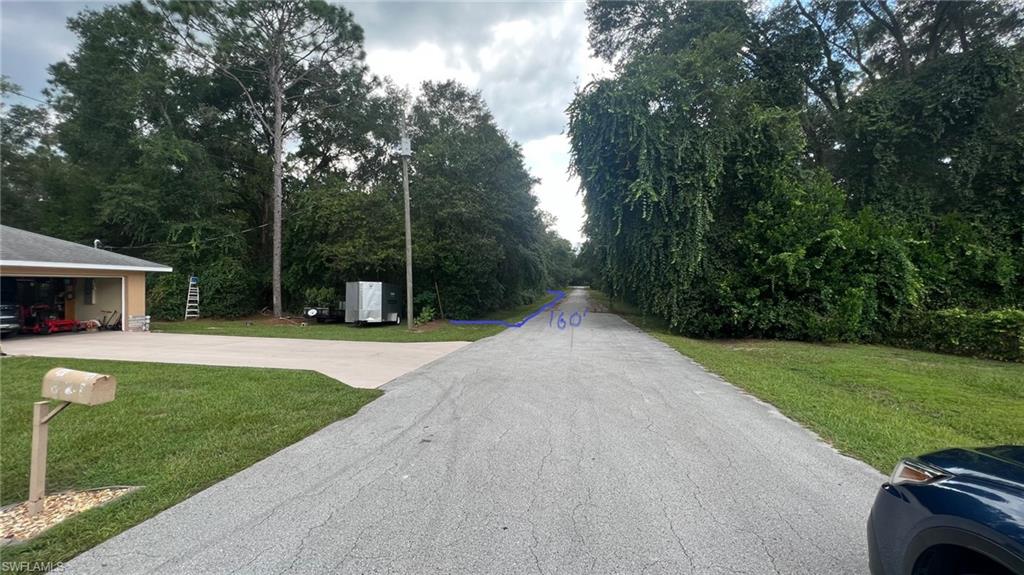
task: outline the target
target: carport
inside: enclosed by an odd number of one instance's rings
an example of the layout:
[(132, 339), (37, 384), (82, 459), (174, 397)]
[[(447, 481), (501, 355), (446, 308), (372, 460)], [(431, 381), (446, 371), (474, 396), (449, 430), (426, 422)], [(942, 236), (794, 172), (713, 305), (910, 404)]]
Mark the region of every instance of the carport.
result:
[(0, 299), (4, 305), (17, 305), (22, 313), (34, 316), (46, 316), (52, 319), (81, 321), (94, 320), (111, 324), (119, 322), (123, 331), (131, 329), (130, 318), (146, 317), (146, 274), (171, 272), (172, 268), (148, 261), (7, 226), (0, 225)]

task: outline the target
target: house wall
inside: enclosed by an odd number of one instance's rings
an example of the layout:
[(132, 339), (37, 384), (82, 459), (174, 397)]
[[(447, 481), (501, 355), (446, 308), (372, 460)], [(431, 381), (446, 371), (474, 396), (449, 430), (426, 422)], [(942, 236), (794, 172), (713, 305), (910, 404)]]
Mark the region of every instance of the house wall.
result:
[(86, 278), (76, 279), (75, 294), (75, 320), (88, 320), (92, 319), (101, 320), (105, 314), (110, 319), (111, 313), (104, 313), (104, 310), (116, 310), (119, 316), (122, 312), (121, 278), (93, 278), (95, 294), (95, 304), (90, 304), (86, 299)]
[(139, 316), (146, 315), (146, 274), (143, 272), (130, 272), (125, 274), (125, 303), (127, 312), (125, 320), (131, 316)]

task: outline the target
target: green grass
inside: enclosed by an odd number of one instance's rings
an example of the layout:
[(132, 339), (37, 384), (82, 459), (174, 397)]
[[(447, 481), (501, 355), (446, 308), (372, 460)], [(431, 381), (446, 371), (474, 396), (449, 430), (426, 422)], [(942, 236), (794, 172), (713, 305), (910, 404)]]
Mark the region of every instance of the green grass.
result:
[[(152, 323), (151, 330), (156, 332), (240, 336), (358, 341), (401, 342), (473, 341), (498, 334), (504, 330), (504, 326), (486, 325), (456, 325), (438, 321), (426, 326), (419, 326), (411, 332), (405, 325), (376, 325), (357, 327), (351, 324), (333, 323), (299, 325), (299, 319), (294, 323), (276, 323), (263, 318), (253, 318), (248, 320), (204, 319)], [(542, 305), (545, 300), (526, 305), (485, 315), (486, 319), (502, 319), (516, 322)]]
[(0, 430), (4, 439), (0, 448), (0, 500), (5, 504), (27, 499), (32, 403), (40, 399), (41, 378), (46, 371), (57, 366), (113, 374), (119, 382), (115, 401), (95, 407), (71, 405), (50, 422), (47, 492), (117, 485), (143, 486), (136, 492), (58, 524), (32, 541), (1, 549), (3, 562), (62, 562), (293, 443), (332, 422), (355, 414), (360, 408), (380, 395), (380, 391), (355, 389), (315, 372), (284, 370), (193, 366), (92, 360), (8, 357), (0, 359)]
[(783, 413), (811, 429), (842, 452), (858, 458), (887, 474), (900, 458), (950, 447), (971, 447), (1002, 444), (1024, 444), (1024, 364), (983, 360), (874, 345), (844, 344), (829, 345), (784, 341), (746, 340), (723, 341), (690, 339), (669, 333), (659, 321), (637, 316), (634, 309), (599, 296), (594, 298), (686, 356), (735, 385), (776, 406)]

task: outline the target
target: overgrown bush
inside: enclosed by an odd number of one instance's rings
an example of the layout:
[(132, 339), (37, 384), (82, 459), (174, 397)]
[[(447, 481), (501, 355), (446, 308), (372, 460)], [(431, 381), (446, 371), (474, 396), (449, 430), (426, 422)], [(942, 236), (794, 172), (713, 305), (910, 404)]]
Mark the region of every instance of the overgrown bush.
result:
[(421, 308), (415, 320), (415, 324), (420, 325), (428, 323), (433, 320), (436, 316), (436, 311), (434, 307), (430, 305), (426, 305)]
[[(415, 316), (415, 323), (426, 323), (438, 316), (437, 309), (435, 305), (437, 301), (434, 291), (422, 291), (414, 295), (413, 302), (413, 308)], [(404, 299), (403, 301), (403, 310), (404, 308)]]
[[(252, 314), (258, 311), (257, 304), (259, 300), (252, 298), (252, 294), (260, 291), (262, 282), (259, 277), (254, 277), (244, 263), (229, 257), (224, 257), (202, 268), (199, 277), (200, 299), (200, 312), (203, 317), (238, 317)], [(175, 320), (183, 318), (186, 301), (189, 273), (177, 270), (173, 273), (158, 274), (150, 279), (147, 308), (154, 318)]]
[(954, 308), (937, 311), (923, 311), (909, 316), (888, 336), (887, 341), (900, 346), (985, 358), (1009, 361), (1024, 361), (1024, 309), (1007, 309), (985, 312), (977, 312)]
[[(953, 47), (971, 34), (953, 37), (944, 12), (917, 9), (924, 4), (905, 3), (890, 16), (904, 23), (900, 28), (930, 46), (927, 55), (905, 52), (887, 61), (885, 50), (906, 50), (908, 38), (884, 39), (867, 4), (781, 1), (765, 13), (740, 3), (649, 1), (641, 3), (592, 3), (588, 11), (591, 48), (615, 66), (615, 72), (580, 89), (568, 110), (572, 168), (580, 176), (592, 267), (602, 290), (668, 322), (673, 330), (695, 337), (760, 337), (822, 341), (879, 341), (897, 337), (906, 345), (987, 357), (1020, 358), (1018, 312), (1024, 304), (1024, 195), (1020, 194), (1024, 165), (1020, 160), (1024, 55), (1019, 46), (991, 40)], [(979, 36), (1004, 17), (1018, 27), (1022, 11), (996, 3), (958, 3), (959, 8), (978, 12)], [(871, 61), (842, 59), (863, 49), (862, 40), (873, 45)], [(842, 44), (857, 37), (856, 49)], [(829, 29), (818, 24), (844, 22)], [(936, 39), (949, 33), (946, 45)]]
[(317, 288), (307, 288), (304, 292), (304, 297), (305, 305), (328, 306), (336, 306), (341, 302), (343, 298), (339, 297), (338, 292), (335, 288), (329, 287), (319, 287)]

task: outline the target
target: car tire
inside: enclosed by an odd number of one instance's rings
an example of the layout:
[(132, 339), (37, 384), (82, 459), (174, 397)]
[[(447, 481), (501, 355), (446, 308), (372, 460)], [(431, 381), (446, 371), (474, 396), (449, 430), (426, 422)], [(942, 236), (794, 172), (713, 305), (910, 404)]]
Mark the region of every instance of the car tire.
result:
[(951, 546), (940, 546), (940, 549), (932, 549), (919, 559), (913, 571), (913, 575), (1013, 575), (1010, 571), (995, 561), (981, 554), (968, 549)]

